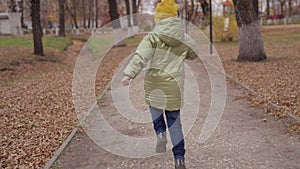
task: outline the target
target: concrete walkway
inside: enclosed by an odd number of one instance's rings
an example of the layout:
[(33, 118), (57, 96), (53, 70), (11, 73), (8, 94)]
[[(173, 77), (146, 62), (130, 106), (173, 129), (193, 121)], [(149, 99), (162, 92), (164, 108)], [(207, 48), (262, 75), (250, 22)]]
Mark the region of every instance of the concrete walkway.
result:
[[(189, 132), (185, 132), (186, 136), (186, 164), (188, 169), (292, 169), (296, 169), (300, 168), (300, 140), (299, 135), (289, 132), (285, 126), (286, 120), (275, 121), (272, 117), (266, 116), (264, 109), (252, 107), (249, 102), (243, 96), (243, 89), (239, 86), (235, 84), (227, 84), (227, 90), (226, 105), (222, 119), (213, 135), (203, 144), (198, 144), (198, 138), (204, 123), (209, 108), (211, 96), (208, 76), (204, 67), (198, 63), (192, 62), (187, 62), (192, 71), (197, 73), (195, 77), (199, 87), (200, 101), (200, 107), (198, 115), (194, 120), (196, 120)], [(131, 158), (115, 155), (97, 145), (97, 140), (90, 138), (84, 130), (79, 130), (59, 158), (52, 166), (52, 168), (75, 169), (174, 169), (171, 149), (165, 153), (145, 158)], [(151, 123), (135, 123), (127, 119), (120, 115), (114, 106), (112, 96), (109, 90), (105, 95), (104, 101), (99, 104), (102, 113), (107, 122), (117, 131), (125, 135), (133, 137), (147, 137), (154, 135)], [(143, 103), (143, 86), (142, 75), (132, 82), (130, 89), (130, 99), (134, 107), (142, 113), (148, 109)], [(154, 146), (150, 144), (145, 147), (148, 151), (154, 151)], [(183, 121), (183, 127), (188, 126), (191, 121)], [(135, 150), (137, 148), (133, 146), (127, 148)], [(119, 140), (112, 140), (112, 144)], [(167, 148), (171, 148), (170, 141)], [(137, 152), (142, 151), (138, 148)], [(102, 137), (100, 133), (99, 138)]]

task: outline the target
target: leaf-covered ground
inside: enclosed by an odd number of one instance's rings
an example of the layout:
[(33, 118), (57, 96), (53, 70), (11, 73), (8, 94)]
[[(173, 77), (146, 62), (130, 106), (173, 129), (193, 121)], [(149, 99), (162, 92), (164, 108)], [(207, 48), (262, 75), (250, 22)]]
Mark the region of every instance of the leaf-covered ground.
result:
[(32, 49), (19, 47), (9, 48), (0, 48), (1, 67), (9, 69), (0, 73), (1, 80), (0, 87), (0, 95), (1, 99), (0, 106), (0, 137), (1, 168), (38, 168), (44, 165), (53, 154), (76, 124), (76, 117), (72, 103), (71, 91), (73, 64), (81, 47), (82, 43), (75, 43), (66, 53), (50, 49), (46, 49), (46, 60), (32, 55)]
[[(16, 47), (12, 48), (6, 47), (0, 49), (0, 96), (1, 100), (0, 105), (0, 164), (1, 168), (41, 168), (52, 156), (77, 123), (76, 115), (72, 101), (72, 81), (74, 64), (84, 42), (75, 41), (73, 45), (66, 52), (62, 52), (50, 49), (46, 50), (47, 61), (32, 55), (32, 50), (28, 48)], [(257, 63), (242, 62), (244, 63), (235, 62), (238, 51), (237, 43), (220, 44), (216, 44), (216, 48), (221, 56), (226, 72), (264, 96), (264, 99), (248, 95), (254, 105), (265, 106), (267, 102), (276, 103), (283, 108), (278, 111), (268, 108), (269, 113), (272, 113), (278, 117), (285, 117), (287, 112), (300, 116), (300, 98), (299, 94), (300, 84), (300, 37), (299, 28), (293, 28), (281, 29), (269, 29), (263, 30), (263, 34), (265, 45), (265, 49), (268, 56), (268, 60)], [(115, 69), (123, 58), (127, 57), (134, 47), (129, 45), (129, 47), (115, 48), (110, 52), (111, 58), (104, 61), (104, 65), (100, 66), (96, 82), (96, 90), (99, 94), (109, 81)], [(291, 129), (300, 130), (299, 125), (292, 123)]]
[[(255, 63), (251, 62), (235, 62), (238, 54), (238, 43), (217, 44), (216, 47), (218, 52), (221, 57), (225, 71), (234, 78), (256, 91), (256, 92), (263, 97), (258, 97), (253, 95), (249, 95), (249, 98), (254, 105), (266, 107), (267, 112), (279, 118), (287, 116), (287, 113), (291, 113), (300, 117), (300, 38), (300, 26), (284, 27), (268, 27), (262, 29), (262, 33), (265, 49), (268, 59), (264, 61)], [(299, 124), (291, 124), (291, 129), (300, 131)], [(281, 107), (278, 109), (274, 109), (270, 104), (271, 102)]]

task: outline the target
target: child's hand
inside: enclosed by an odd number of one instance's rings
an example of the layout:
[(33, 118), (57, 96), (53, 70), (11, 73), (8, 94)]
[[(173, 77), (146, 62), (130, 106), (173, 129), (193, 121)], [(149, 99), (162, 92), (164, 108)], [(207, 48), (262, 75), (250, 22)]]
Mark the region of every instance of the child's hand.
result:
[(126, 76), (121, 80), (123, 81), (121, 81), (124, 86), (128, 86), (131, 79), (131, 77), (127, 76)]

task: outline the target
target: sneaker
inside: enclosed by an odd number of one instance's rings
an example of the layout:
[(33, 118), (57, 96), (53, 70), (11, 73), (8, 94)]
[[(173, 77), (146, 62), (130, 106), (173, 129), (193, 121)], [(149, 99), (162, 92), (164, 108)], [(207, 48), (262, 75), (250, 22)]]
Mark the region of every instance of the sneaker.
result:
[(156, 152), (157, 153), (162, 153), (166, 152), (166, 145), (167, 143), (166, 132), (162, 132), (164, 133), (159, 133), (157, 136)]
[(186, 169), (184, 160), (182, 159), (176, 159), (175, 162), (175, 169)]

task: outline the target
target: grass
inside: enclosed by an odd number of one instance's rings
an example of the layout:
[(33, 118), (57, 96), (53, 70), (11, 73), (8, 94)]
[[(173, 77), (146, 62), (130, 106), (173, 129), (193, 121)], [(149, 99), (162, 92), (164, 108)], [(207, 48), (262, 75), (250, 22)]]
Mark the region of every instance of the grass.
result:
[[(263, 22), (263, 26), (267, 26), (280, 25), (284, 25), (284, 23), (283, 19), (280, 19), (278, 22), (278, 24), (275, 24), (273, 20), (271, 24), (267, 24), (267, 20), (264, 20)], [(288, 25), (291, 24), (300, 24), (300, 18), (292, 18), (292, 22), (291, 23), (287, 23)], [(287, 20), (288, 22), (288, 19)]]
[(94, 57), (98, 57), (102, 55), (108, 48), (112, 47), (114, 43), (114, 39), (111, 39), (109, 36), (108, 38), (104, 37), (92, 37), (90, 38), (89, 38), (87, 42), (88, 42), (88, 46), (89, 48), (92, 52), (92, 56)]
[[(33, 47), (33, 38), (31, 37), (3, 37), (1, 38), (0, 39), (0, 48), (3, 47)], [(45, 48), (53, 48), (62, 51), (66, 50), (68, 46), (69, 46), (72, 44), (72, 40), (70, 38), (66, 37), (45, 37), (41, 40), (43, 40), (43, 44)]]
[(289, 42), (295, 41), (299, 41), (300, 37), (300, 32), (295, 30), (293, 31), (289, 31), (284, 33), (272, 32), (272, 34), (270, 33), (264, 32), (263, 31), (262, 36), (264, 43), (277, 44), (282, 44), (280, 45), (291, 43)]
[(213, 43), (219, 45), (232, 46), (237, 46), (238, 45), (238, 41), (236, 40), (232, 40), (234, 41), (219, 42), (215, 42)]

